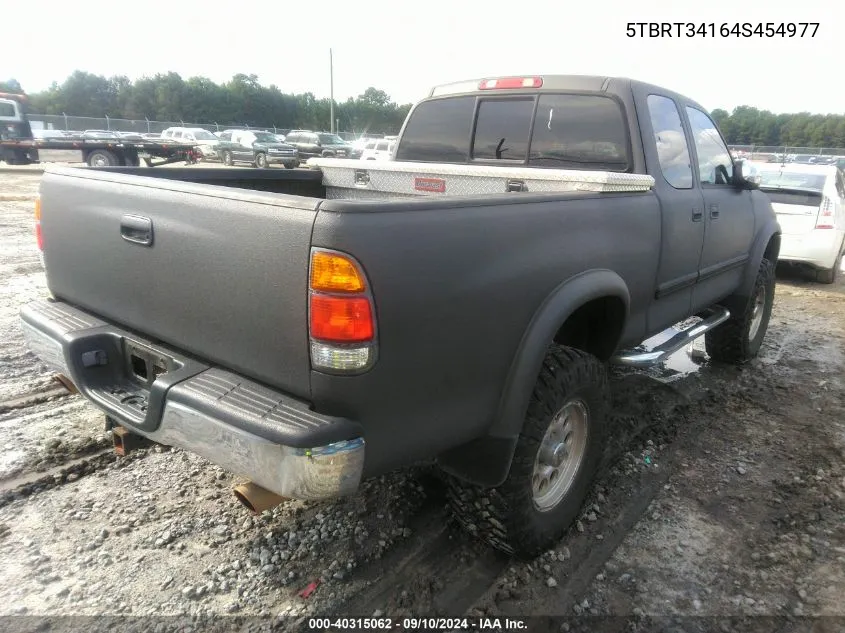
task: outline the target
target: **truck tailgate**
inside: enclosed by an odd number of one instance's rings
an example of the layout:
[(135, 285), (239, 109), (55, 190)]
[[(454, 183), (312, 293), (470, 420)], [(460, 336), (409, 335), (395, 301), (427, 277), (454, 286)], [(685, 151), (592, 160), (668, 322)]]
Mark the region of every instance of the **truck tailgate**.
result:
[[(320, 200), (79, 169), (53, 169), (44, 174), (41, 187), (43, 244), (48, 286), (53, 295), (111, 321), (213, 363), (219, 364), (303, 398), (309, 396), (309, 361), (307, 323), (307, 277), (311, 232)], [(151, 244), (145, 244), (148, 225), (151, 229)]]

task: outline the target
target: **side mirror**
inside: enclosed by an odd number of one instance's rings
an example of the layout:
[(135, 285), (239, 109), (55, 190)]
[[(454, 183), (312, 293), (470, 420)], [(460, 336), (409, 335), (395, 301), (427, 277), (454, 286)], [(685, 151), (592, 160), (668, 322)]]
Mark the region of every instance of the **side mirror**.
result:
[(738, 161), (733, 163), (733, 174), (732, 183), (738, 190), (752, 190), (758, 188), (758, 184), (752, 179), (746, 178), (743, 173), (743, 161)]

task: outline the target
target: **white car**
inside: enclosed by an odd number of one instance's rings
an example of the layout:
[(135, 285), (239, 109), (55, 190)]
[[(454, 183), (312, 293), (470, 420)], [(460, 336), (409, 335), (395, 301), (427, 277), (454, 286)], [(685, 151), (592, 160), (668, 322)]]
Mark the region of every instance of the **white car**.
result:
[(203, 158), (204, 159), (218, 159), (216, 147), (220, 142), (219, 138), (207, 130), (203, 128), (171, 127), (164, 130), (161, 134), (162, 139), (169, 140), (180, 143), (189, 143), (196, 144)]
[(845, 246), (845, 179), (841, 170), (834, 165), (811, 165), (792, 163), (753, 163), (744, 165), (744, 174), (759, 185), (761, 190), (769, 196), (782, 230), (779, 260), (806, 265), (814, 269), (817, 281), (824, 283), (833, 283), (839, 271)]
[(395, 146), (395, 141), (391, 141), (380, 139), (378, 140), (371, 140), (366, 143), (360, 158), (363, 160), (390, 160)]

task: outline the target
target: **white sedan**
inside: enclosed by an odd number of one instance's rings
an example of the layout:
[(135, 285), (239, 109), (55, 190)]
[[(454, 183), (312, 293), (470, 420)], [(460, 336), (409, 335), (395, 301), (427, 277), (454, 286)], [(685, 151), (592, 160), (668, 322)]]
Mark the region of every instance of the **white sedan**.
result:
[(782, 230), (781, 246), (779, 260), (807, 265), (814, 270), (817, 281), (824, 283), (833, 283), (839, 273), (845, 246), (845, 180), (842, 172), (834, 165), (810, 165), (791, 163), (747, 163), (744, 167), (748, 177), (758, 183), (761, 190), (769, 196)]

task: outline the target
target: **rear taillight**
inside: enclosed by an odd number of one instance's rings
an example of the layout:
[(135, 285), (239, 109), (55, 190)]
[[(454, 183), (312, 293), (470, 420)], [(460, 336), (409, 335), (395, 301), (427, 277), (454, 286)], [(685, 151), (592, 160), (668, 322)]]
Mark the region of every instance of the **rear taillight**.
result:
[(376, 328), (373, 298), (361, 266), (350, 256), (340, 253), (316, 248), (312, 249), (309, 276), (309, 334), (312, 365), (315, 369), (351, 373), (369, 368), (375, 359)]
[(35, 205), (34, 213), (35, 219), (35, 233), (39, 250), (43, 251), (43, 237), (41, 223), (41, 202), (40, 198), (36, 198)]
[(834, 229), (834, 209), (832, 200), (825, 196), (820, 206), (815, 227), (817, 229)]

